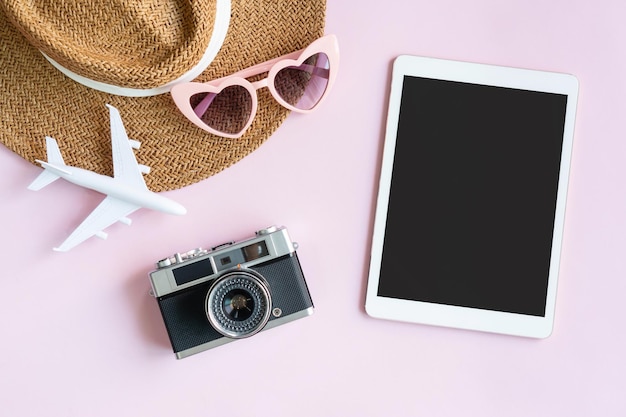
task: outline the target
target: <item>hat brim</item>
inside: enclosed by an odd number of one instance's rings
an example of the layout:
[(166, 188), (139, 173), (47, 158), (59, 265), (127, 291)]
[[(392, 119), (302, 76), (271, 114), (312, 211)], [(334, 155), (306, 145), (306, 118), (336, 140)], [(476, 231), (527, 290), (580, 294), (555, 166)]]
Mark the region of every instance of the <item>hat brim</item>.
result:
[[(289, 112), (274, 101), (266, 89), (259, 90), (259, 107), (254, 122), (240, 139), (228, 139), (212, 135), (196, 127), (178, 111), (169, 93), (150, 97), (133, 98), (113, 95), (88, 88), (68, 78), (50, 64), (40, 52), (26, 41), (7, 19), (5, 12), (0, 9), (0, 80), (2, 123), (0, 130), (0, 142), (33, 164), (36, 159), (46, 159), (45, 135), (56, 138), (66, 163), (107, 175), (112, 175), (109, 117), (105, 104), (111, 104), (119, 110), (129, 137), (142, 143), (136, 154), (138, 162), (151, 167), (151, 173), (144, 178), (151, 191), (163, 191), (180, 188), (210, 177), (235, 163), (259, 147), (284, 121)], [(208, 81), (304, 47), (323, 34), (324, 28), (326, 0), (297, 2), (283, 1), (256, 2), (232, 0), (231, 20), (225, 42), (210, 66), (195, 81)]]

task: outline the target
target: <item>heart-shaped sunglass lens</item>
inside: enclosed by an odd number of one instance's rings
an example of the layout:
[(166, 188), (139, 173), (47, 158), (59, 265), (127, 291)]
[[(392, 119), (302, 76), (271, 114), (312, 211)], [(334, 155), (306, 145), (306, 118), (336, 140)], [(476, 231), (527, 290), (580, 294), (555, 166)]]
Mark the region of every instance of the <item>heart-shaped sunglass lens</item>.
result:
[(274, 85), (277, 92), (287, 103), (301, 110), (309, 110), (316, 106), (324, 94), (328, 85), (329, 79), (329, 61), (327, 55), (323, 53), (316, 53), (307, 59), (298, 66), (289, 66), (279, 71), (276, 75), (274, 81)]
[(202, 93), (196, 94), (190, 97), (190, 104), (196, 114), (205, 124), (213, 129), (223, 133), (232, 134), (236, 134), (242, 131), (246, 125), (250, 117), (252, 109), (252, 98), (246, 88), (238, 85), (234, 85), (225, 88), (218, 93)]

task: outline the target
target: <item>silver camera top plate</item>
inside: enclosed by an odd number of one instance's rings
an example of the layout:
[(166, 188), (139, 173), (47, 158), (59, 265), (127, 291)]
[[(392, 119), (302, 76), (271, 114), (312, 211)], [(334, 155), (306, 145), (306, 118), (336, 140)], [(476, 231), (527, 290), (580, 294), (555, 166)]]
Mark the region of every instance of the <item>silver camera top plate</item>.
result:
[(254, 237), (235, 242), (230, 242), (216, 246), (209, 250), (199, 248), (183, 253), (178, 253), (157, 262), (157, 269), (149, 274), (154, 297), (160, 297), (198, 284), (214, 278), (224, 271), (235, 267), (239, 265), (249, 267), (295, 252), (297, 244), (292, 242), (285, 227), (271, 226), (256, 232)]

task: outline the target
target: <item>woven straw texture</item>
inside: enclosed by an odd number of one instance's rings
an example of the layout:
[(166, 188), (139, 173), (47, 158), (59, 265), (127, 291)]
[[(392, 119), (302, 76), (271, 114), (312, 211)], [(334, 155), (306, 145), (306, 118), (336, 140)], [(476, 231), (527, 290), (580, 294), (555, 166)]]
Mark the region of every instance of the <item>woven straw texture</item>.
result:
[[(66, 164), (113, 176), (107, 103), (118, 108), (129, 137), (141, 142), (141, 148), (135, 154), (139, 163), (150, 166), (152, 170), (144, 179), (152, 191), (164, 191), (187, 186), (216, 174), (255, 150), (276, 130), (288, 115), (288, 111), (276, 103), (266, 89), (259, 90), (259, 107), (255, 120), (244, 136), (238, 139), (227, 139), (212, 135), (196, 127), (178, 111), (169, 94), (140, 98), (116, 96), (90, 89), (64, 76), (42, 56), (40, 49), (70, 70), (97, 80), (130, 87), (149, 88), (174, 79), (194, 65), (204, 50), (213, 25), (215, 6), (212, 1), (184, 1), (134, 2), (131, 9), (119, 1), (106, 2), (91, 0), (60, 2), (40, 1), (47, 4), (45, 13), (16, 0), (2, 0), (0, 11), (0, 107), (1, 113), (0, 142), (29, 161), (46, 160), (45, 135), (57, 139)], [(285, 0), (243, 1), (232, 0), (230, 25), (223, 45), (215, 59), (195, 81), (208, 81), (304, 47), (323, 34), (326, 0), (289, 1)]]

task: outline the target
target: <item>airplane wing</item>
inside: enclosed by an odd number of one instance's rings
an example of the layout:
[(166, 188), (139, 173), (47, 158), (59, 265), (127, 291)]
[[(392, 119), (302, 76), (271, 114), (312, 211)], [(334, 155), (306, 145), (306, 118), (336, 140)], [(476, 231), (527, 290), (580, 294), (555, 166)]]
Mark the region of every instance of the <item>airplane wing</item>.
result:
[(119, 220), (130, 224), (130, 220), (126, 216), (140, 208), (141, 207), (113, 197), (107, 196), (74, 231), (60, 246), (53, 249), (57, 251), (67, 251), (81, 243), (90, 237), (96, 235), (106, 239), (106, 234), (102, 230)]
[(131, 143), (138, 147), (140, 142), (135, 141), (131, 142), (128, 137), (118, 110), (114, 107), (107, 104), (110, 112), (110, 117), (111, 137), (114, 178), (123, 182), (141, 189), (147, 189), (142, 173), (142, 169), (147, 170), (148, 168), (138, 164)]

